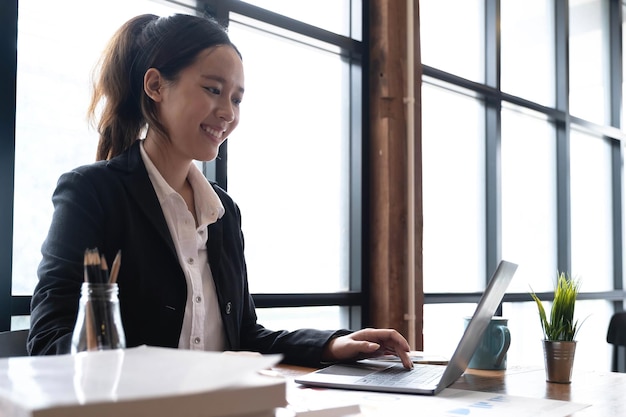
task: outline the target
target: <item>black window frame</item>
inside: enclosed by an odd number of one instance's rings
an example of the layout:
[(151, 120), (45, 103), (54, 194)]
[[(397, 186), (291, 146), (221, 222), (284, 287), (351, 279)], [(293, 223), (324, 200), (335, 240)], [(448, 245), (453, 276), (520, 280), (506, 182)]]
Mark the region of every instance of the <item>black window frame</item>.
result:
[[(455, 90), (460, 89), (468, 92), (485, 104), (486, 200), (486, 274), (484, 281), (486, 286), (501, 256), (501, 194), (499, 153), (501, 137), (501, 111), (504, 102), (542, 114), (555, 126), (557, 149), (557, 266), (560, 271), (571, 271), (571, 216), (569, 156), (570, 127), (574, 126), (611, 141), (611, 168), (613, 203), (613, 289), (605, 291), (580, 293), (578, 299), (583, 300), (602, 300), (611, 301), (615, 311), (624, 311), (626, 299), (626, 292), (623, 285), (624, 267), (622, 258), (625, 237), (622, 231), (625, 213), (622, 204), (624, 181), (622, 169), (623, 154), (622, 145), (626, 139), (626, 133), (621, 130), (621, 116), (623, 65), (622, 36), (623, 0), (602, 0), (608, 2), (609, 47), (610, 121), (603, 126), (569, 114), (569, 0), (554, 0), (555, 47), (554, 60), (556, 71), (556, 103), (554, 107), (545, 106), (526, 99), (503, 92), (500, 87), (500, 5), (502, 0), (484, 0), (485, 30), (484, 34), (485, 56), (485, 83), (474, 82), (439, 69), (422, 64), (424, 81)], [(481, 292), (469, 293), (424, 293), (424, 304), (475, 303), (480, 299)], [(533, 301), (528, 293), (506, 293), (502, 303)], [(551, 292), (536, 293), (542, 301), (551, 301), (553, 296)], [(502, 304), (496, 314), (502, 315)]]

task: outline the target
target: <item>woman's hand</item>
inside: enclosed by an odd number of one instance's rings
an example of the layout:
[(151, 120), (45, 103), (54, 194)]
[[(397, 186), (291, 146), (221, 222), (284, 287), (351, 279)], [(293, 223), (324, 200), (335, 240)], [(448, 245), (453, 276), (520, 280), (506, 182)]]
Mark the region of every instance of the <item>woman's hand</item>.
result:
[(410, 347), (405, 338), (395, 330), (391, 329), (376, 329), (366, 328), (350, 334), (334, 338), (330, 340), (325, 349), (322, 356), (322, 360), (330, 362), (346, 360), (356, 360), (391, 354), (398, 356), (406, 369), (412, 369), (413, 365), (409, 355)]

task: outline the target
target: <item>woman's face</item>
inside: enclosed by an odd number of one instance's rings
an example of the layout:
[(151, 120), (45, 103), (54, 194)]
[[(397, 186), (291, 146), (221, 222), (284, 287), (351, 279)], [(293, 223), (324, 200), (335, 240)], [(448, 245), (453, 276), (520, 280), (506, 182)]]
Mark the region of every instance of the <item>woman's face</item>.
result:
[(244, 78), (242, 62), (235, 50), (229, 46), (218, 46), (204, 50), (199, 54), (194, 64), (181, 71), (176, 82), (162, 84), (158, 95), (157, 106), (160, 120), (169, 134), (169, 151), (171, 157), (177, 156), (186, 159), (193, 159), (201, 161), (209, 161), (216, 158), (220, 146), (239, 123), (240, 104), (244, 93)]

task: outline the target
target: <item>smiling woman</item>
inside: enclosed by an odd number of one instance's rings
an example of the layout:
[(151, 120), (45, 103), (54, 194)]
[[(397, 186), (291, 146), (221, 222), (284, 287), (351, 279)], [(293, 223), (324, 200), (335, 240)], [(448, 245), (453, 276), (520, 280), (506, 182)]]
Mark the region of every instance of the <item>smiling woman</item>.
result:
[(159, 70), (158, 64), (147, 71), (144, 77), (144, 91), (154, 102), (163, 132), (149, 130), (146, 137), (146, 151), (152, 158), (157, 168), (164, 166), (167, 159), (171, 164), (173, 159), (180, 158), (182, 163), (187, 163), (191, 160), (210, 161), (217, 157), (220, 146), (237, 126), (239, 122), (239, 107), (243, 96), (244, 86), (244, 78), (241, 58), (236, 49), (228, 46), (218, 46), (201, 53), (193, 64), (182, 71), (175, 80), (168, 79), (168, 75)]
[[(232, 11), (217, 17), (229, 23), (229, 31), (245, 55), (247, 67), (255, 69), (246, 78), (245, 118), (232, 140), (223, 145), (216, 162), (196, 164), (208, 178), (216, 180), (245, 206), (246, 247), (254, 292), (271, 293), (262, 299), (263, 306), (285, 305), (279, 293), (296, 293), (298, 298), (314, 297), (303, 304), (316, 306), (331, 293), (335, 294), (325, 307), (300, 308), (288, 324), (338, 328), (361, 323), (361, 308), (350, 308), (356, 298), (336, 300), (338, 292), (353, 291), (361, 286), (361, 125), (361, 43), (351, 39), (361, 40), (361, 2), (352, 0), (299, 2), (297, 9), (288, 1), (250, 4), (217, 0), (218, 10)], [(192, 11), (195, 1), (133, 0), (91, 4), (77, 0), (58, 0), (40, 4), (22, 3), (19, 8), (17, 119), (15, 161), (14, 223), (12, 241), (12, 289), (13, 296), (29, 297), (37, 283), (36, 266), (41, 257), (40, 248), (52, 215), (50, 198), (60, 174), (79, 164), (93, 162), (97, 136), (85, 119), (84, 110), (88, 105), (90, 81), (89, 75), (110, 33), (130, 17), (146, 12), (161, 15)], [(28, 309), (22, 308), (20, 315), (11, 317), (13, 329), (29, 326)], [(279, 310), (262, 309), (262, 314), (281, 325), (286, 319)], [(324, 184), (324, 210), (319, 210), (319, 198), (311, 191)], [(269, 201), (266, 191), (268, 181), (286, 193), (274, 194)], [(204, 132), (218, 131), (223, 127), (202, 123)], [(285, 21), (279, 13), (308, 22)], [(316, 31), (312, 25), (319, 25), (327, 31)], [(217, 86), (206, 84), (215, 95)], [(283, 254), (279, 263), (275, 254)], [(72, 10), (71, 15), (58, 10)], [(63, 106), (57, 104), (62, 96)]]
[[(54, 214), (43, 247), (37, 282), (31, 304), (31, 321), (27, 345), (30, 355), (63, 354), (70, 352), (71, 330), (77, 315), (77, 301), (89, 265), (107, 265), (121, 252), (124, 260), (116, 271), (120, 311), (127, 347), (145, 345), (209, 351), (254, 351), (265, 354), (281, 354), (284, 362), (319, 367), (323, 362), (361, 359), (388, 353), (398, 355), (406, 368), (412, 368), (407, 340), (394, 329), (330, 330), (303, 328), (292, 330), (270, 330), (257, 321), (255, 304), (249, 291), (240, 208), (224, 189), (203, 177), (193, 160), (209, 161), (217, 157), (219, 147), (237, 125), (244, 86), (242, 58), (223, 26), (212, 18), (186, 14), (163, 16), (142, 14), (128, 20), (114, 34), (99, 60), (90, 111), (102, 106), (97, 125), (99, 137), (97, 161), (73, 169), (61, 175), (53, 194)], [(87, 265), (80, 262), (95, 249), (101, 255)], [(111, 348), (97, 342), (89, 350)]]

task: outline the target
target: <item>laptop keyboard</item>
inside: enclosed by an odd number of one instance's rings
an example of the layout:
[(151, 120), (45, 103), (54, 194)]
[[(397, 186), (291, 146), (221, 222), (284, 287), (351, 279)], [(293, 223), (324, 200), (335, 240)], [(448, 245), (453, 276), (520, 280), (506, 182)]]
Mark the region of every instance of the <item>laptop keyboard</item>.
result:
[(409, 371), (400, 366), (389, 367), (366, 376), (358, 380), (357, 383), (363, 385), (405, 386), (433, 386), (437, 383), (446, 367), (420, 365), (416, 364), (413, 370)]

